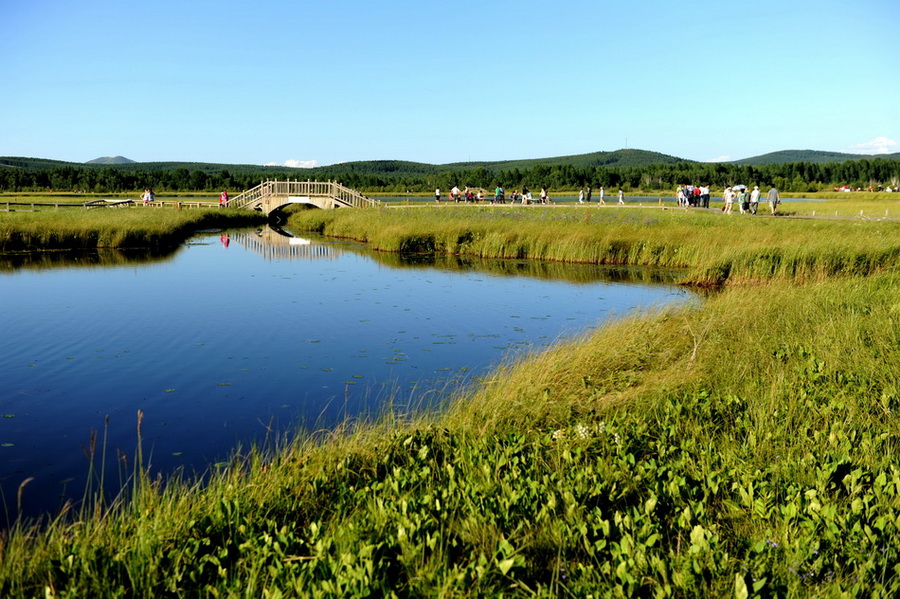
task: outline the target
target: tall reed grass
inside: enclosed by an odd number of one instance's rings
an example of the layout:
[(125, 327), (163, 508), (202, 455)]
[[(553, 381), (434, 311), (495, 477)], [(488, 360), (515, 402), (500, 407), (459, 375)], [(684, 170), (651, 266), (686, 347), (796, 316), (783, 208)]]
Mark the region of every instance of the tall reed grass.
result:
[(606, 264), (626, 264), (690, 269), (683, 282), (704, 285), (757, 282), (770, 280), (815, 281), (834, 276), (866, 275), (896, 266), (900, 260), (900, 221), (874, 221), (794, 220), (667, 210), (559, 208), (516, 209), (501, 207), (386, 209), (362, 212), (341, 211), (329, 213), (308, 210), (291, 216), (290, 224), (294, 227), (318, 231), (326, 235), (365, 241), (375, 250), (390, 252), (429, 252), (497, 258), (512, 258)]
[(197, 229), (251, 223), (265, 222), (265, 217), (256, 213), (235, 210), (108, 209), (29, 212), (0, 212), (0, 251), (15, 251), (43, 249), (117, 248), (151, 247), (165, 245), (175, 245), (184, 241)]

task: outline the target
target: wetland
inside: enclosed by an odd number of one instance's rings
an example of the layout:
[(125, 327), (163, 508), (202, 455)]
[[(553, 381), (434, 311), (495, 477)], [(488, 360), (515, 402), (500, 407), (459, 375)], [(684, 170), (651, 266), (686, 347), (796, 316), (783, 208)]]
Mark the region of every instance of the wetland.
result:
[(461, 386), (474, 384), (501, 361), (582, 333), (637, 309), (691, 301), (693, 294), (674, 285), (674, 271), (543, 262), (373, 253), (360, 243), (307, 235), (303, 237), (266, 227), (201, 233), (172, 253), (109, 250), (7, 254), (0, 280), (4, 300), (0, 344), (1, 452), (0, 481), (9, 508), (23, 480), (31, 479), (19, 497), (24, 514), (56, 511), (68, 500), (79, 500), (91, 466), (85, 456), (107, 453), (105, 481), (112, 495), (127, 477), (121, 471), (135, 453), (137, 412), (142, 410), (143, 453), (152, 473), (204, 473), (240, 446), (262, 444), (300, 429), (315, 430), (351, 420), (376, 418), (385, 408), (402, 414), (436, 406)]

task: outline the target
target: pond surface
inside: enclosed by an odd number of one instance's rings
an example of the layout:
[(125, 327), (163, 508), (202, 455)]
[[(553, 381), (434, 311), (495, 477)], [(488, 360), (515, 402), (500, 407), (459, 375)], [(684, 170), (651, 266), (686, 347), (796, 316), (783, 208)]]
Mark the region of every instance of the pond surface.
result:
[(269, 229), (200, 235), (170, 256), (129, 256), (117, 252), (0, 256), (0, 331), (0, 510), (15, 515), (20, 482), (33, 478), (22, 490), (23, 513), (32, 515), (57, 508), (65, 497), (80, 498), (88, 475), (92, 433), (96, 433), (95, 466), (104, 447), (113, 489), (132, 468), (137, 444), (138, 410), (142, 411), (141, 434), (144, 459), (153, 472), (203, 472), (235, 449), (301, 427), (328, 427), (347, 418), (376, 413), (388, 402), (397, 410), (436, 405), (455, 387), (477, 379), (501, 360), (598, 326), (605, 320), (642, 308), (692, 300), (692, 295), (670, 283), (665, 273), (519, 261), (491, 261), (373, 254), (358, 244), (288, 237)]

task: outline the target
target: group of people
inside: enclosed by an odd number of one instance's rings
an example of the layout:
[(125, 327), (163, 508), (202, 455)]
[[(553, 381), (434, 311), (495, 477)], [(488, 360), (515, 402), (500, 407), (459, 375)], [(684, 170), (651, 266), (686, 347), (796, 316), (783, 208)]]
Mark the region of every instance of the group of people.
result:
[[(578, 201), (579, 204), (592, 202), (593, 192), (592, 187), (588, 186), (586, 188), (582, 188), (579, 190)], [(599, 189), (598, 202), (599, 205), (605, 205), (605, 191), (602, 185)], [(618, 192), (618, 205), (624, 205), (624, 192), (620, 189)]]
[[(723, 197), (723, 204), (722, 211), (727, 214), (731, 214), (736, 203), (741, 214), (749, 213), (753, 215), (757, 214), (758, 206), (761, 200), (768, 202), (773, 216), (777, 211), (777, 207), (781, 200), (780, 195), (775, 187), (771, 188), (763, 200), (758, 186), (754, 186), (753, 190), (749, 191), (746, 185), (735, 185), (724, 188)], [(676, 201), (679, 206), (709, 208), (710, 196), (710, 189), (708, 185), (695, 186), (691, 185), (679, 185), (676, 191)]]
[(710, 189), (708, 185), (697, 186), (689, 185), (679, 185), (676, 192), (676, 201), (679, 206), (709, 208), (710, 196)]
[[(725, 187), (723, 194), (723, 204), (722, 211), (727, 214), (732, 214), (735, 202), (741, 214), (757, 214), (759, 201), (768, 201), (772, 215), (777, 214), (777, 207), (781, 200), (780, 195), (776, 188), (772, 187), (763, 199), (758, 185), (752, 191), (743, 185)], [(548, 204), (553, 202), (545, 188), (541, 189), (538, 200), (534, 199), (532, 192), (526, 187), (512, 191), (508, 196), (503, 186), (497, 186), (490, 201), (495, 204), (515, 203), (530, 204), (535, 203)], [(679, 185), (676, 192), (676, 201), (679, 206), (710, 208), (710, 185)], [(455, 185), (448, 194), (449, 201), (460, 202), (481, 202), (486, 200), (481, 189), (468, 189), (461, 190)], [(590, 185), (579, 189), (577, 200), (579, 204), (590, 203), (595, 195)], [(601, 186), (598, 191), (597, 201), (598, 205), (605, 205), (605, 189)], [(617, 199), (620, 206), (625, 204), (623, 190), (618, 189)], [(435, 202), (440, 202), (442, 197), (440, 187), (435, 192)], [(220, 200), (220, 205), (227, 205), (227, 195), (223, 191), (224, 203)]]
[[(494, 195), (491, 202), (496, 204), (515, 203), (529, 204), (536, 203), (533, 194), (527, 187), (523, 187), (521, 191), (517, 190), (512, 191), (508, 196), (505, 189), (501, 186), (497, 186), (494, 191)], [(454, 186), (450, 191), (448, 195), (448, 200), (456, 202), (464, 202), (468, 203), (485, 201), (484, 194), (481, 189), (470, 189), (467, 187), (463, 190), (459, 190), (458, 186)], [(539, 197), (538, 202), (542, 204), (548, 204), (553, 202), (546, 189), (542, 187)], [(442, 197), (440, 188), (436, 188), (434, 196), (436, 204), (440, 202)]]
[(145, 189), (141, 196), (141, 199), (144, 204), (148, 204), (151, 202), (155, 201), (155, 195), (151, 188), (145, 188)]
[[(737, 203), (741, 215), (748, 213), (755, 215), (757, 214), (758, 206), (761, 200), (761, 193), (758, 186), (754, 186), (754, 189), (748, 193), (747, 187), (742, 185), (738, 185), (733, 187), (727, 187), (723, 194), (723, 212), (727, 214), (732, 214), (734, 203)], [(769, 203), (771, 214), (774, 215), (777, 213), (777, 207), (781, 200), (780, 195), (775, 187), (771, 187), (766, 196), (765, 200)]]

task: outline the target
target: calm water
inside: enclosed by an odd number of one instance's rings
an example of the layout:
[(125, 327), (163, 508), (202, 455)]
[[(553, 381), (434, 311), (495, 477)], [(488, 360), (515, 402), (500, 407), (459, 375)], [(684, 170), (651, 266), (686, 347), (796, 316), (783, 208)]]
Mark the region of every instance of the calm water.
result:
[(89, 468), (85, 453), (94, 430), (98, 433), (98, 452), (106, 434), (107, 462), (116, 463), (117, 454), (134, 457), (138, 409), (143, 411), (143, 449), (153, 471), (170, 472), (178, 468), (197, 473), (225, 458), (238, 445), (264, 441), (267, 433), (333, 425), (344, 418), (375, 412), (389, 399), (397, 407), (439, 403), (443, 392), (481, 375), (507, 355), (539, 347), (599, 325), (603, 320), (643, 307), (692, 299), (685, 291), (663, 282), (664, 274), (532, 262), (405, 259), (392, 255), (374, 254), (355, 244), (283, 237), (270, 230), (201, 235), (169, 257), (126, 256), (115, 252), (76, 256), (0, 257), (0, 417), (0, 483), (6, 508), (15, 512), (18, 484), (32, 476), (22, 495), (28, 514), (58, 507), (63, 496), (79, 496)]

